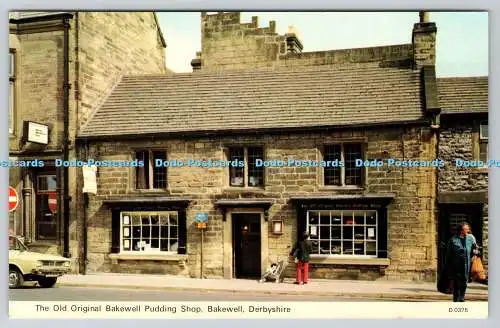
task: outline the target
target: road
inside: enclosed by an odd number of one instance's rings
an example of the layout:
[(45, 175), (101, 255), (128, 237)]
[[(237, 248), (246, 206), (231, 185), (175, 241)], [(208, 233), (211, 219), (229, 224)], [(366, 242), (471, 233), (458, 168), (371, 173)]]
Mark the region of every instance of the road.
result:
[(167, 301), (264, 301), (323, 301), (332, 302), (339, 301), (343, 302), (378, 301), (374, 300), (346, 298), (335, 298), (324, 296), (275, 295), (264, 295), (226, 292), (192, 291), (159, 291), (130, 289), (100, 288), (66, 287), (56, 285), (55, 287), (47, 289), (36, 287), (26, 287), (19, 289), (9, 290), (9, 300), (12, 301), (150, 301), (154, 302)]

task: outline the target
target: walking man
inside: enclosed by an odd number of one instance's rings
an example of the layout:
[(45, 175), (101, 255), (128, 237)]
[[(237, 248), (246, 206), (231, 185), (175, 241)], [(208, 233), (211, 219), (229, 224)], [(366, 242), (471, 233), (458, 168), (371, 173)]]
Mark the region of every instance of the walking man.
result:
[(470, 227), (466, 222), (457, 226), (456, 233), (448, 242), (446, 252), (446, 257), (445, 264), (447, 267), (450, 277), (453, 282), (453, 302), (464, 302), (465, 293), (467, 286), (470, 271), (474, 240), (469, 234), (470, 230)]
[(309, 239), (309, 234), (305, 231), (301, 239), (297, 242), (295, 246), (290, 253), (290, 256), (294, 256), (296, 263), (296, 280), (295, 284), (299, 284), (300, 285), (308, 283), (308, 278), (309, 264), (310, 254), (312, 247), (311, 242)]

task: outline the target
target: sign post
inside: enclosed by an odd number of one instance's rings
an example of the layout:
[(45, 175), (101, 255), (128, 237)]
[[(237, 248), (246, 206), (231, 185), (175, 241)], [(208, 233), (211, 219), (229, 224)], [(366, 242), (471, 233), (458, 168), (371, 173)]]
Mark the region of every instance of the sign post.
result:
[(206, 229), (208, 220), (208, 213), (196, 213), (195, 217), (195, 221), (197, 225), (197, 228), (201, 230), (201, 243), (200, 248), (201, 246), (200, 257), (200, 279), (203, 279), (203, 255), (204, 235), (204, 230)]
[(18, 205), (19, 200), (18, 195), (16, 189), (11, 186), (9, 186), (9, 213), (10, 213), (16, 210)]

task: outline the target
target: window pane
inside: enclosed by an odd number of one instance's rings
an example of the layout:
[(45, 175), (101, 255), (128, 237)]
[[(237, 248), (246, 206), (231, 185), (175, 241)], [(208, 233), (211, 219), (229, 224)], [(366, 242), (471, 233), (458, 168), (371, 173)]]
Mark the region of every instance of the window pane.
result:
[(15, 73), (15, 54), (13, 53), (9, 53), (10, 62), (9, 77), (14, 77)]
[[(242, 167), (235, 167), (231, 166), (229, 167), (230, 173), (230, 185), (233, 186), (244, 186), (244, 168)], [(229, 151), (229, 161), (244, 161), (244, 149), (242, 148), (231, 148)]]
[(336, 239), (340, 240), (342, 238), (341, 233), (341, 228), (340, 226), (336, 227), (335, 226), (330, 228), (330, 233), (331, 239)]
[[(324, 169), (324, 185), (341, 185), (340, 176), (341, 178), (340, 171), (341, 167), (331, 167), (331, 165), (327, 165)], [(323, 158), (326, 162), (330, 161), (341, 160), (341, 145), (329, 145), (324, 147), (324, 154)]]
[(330, 247), (330, 241), (320, 241), (320, 254), (331, 254)]
[(364, 225), (365, 223), (364, 212), (358, 212), (354, 214), (354, 224), (359, 225)]
[(178, 237), (178, 227), (176, 226), (172, 226), (168, 228), (170, 228), (170, 236), (168, 236), (172, 239), (176, 239), (177, 241)]
[(342, 251), (341, 244), (341, 242), (339, 241), (332, 241), (331, 244), (331, 254), (338, 255), (340, 255)]
[(366, 215), (366, 224), (369, 225), (375, 225), (377, 224), (376, 217), (376, 213), (374, 212), (367, 212)]
[(362, 146), (359, 144), (345, 144), (344, 147), (345, 172), (345, 185), (358, 185), (358, 186), (362, 184), (362, 177), (363, 167), (355, 167), (355, 159), (363, 159), (362, 152)]
[(152, 237), (151, 236), (151, 227), (149, 226), (143, 226), (142, 229), (142, 237), (143, 239), (148, 238)]
[(178, 218), (177, 214), (170, 214), (169, 217), (169, 225), (172, 225), (177, 226), (178, 224)]
[(352, 240), (353, 238), (353, 226), (344, 226), (343, 229), (343, 240)]
[(54, 175), (49, 175), (47, 176), (39, 176), (38, 178), (38, 182), (37, 191), (44, 191), (42, 192), (49, 191), (56, 191), (57, 187), (57, 183), (56, 176)]
[(330, 227), (327, 225), (320, 225), (318, 231), (319, 229), (319, 239), (324, 240), (329, 240), (330, 238)]
[(57, 214), (52, 212), (49, 207), (49, 195), (45, 194), (36, 194), (36, 240), (53, 240), (57, 239)]
[(480, 160), (484, 162), (487, 162), (488, 160), (488, 142), (482, 141), (480, 143)]
[(488, 137), (488, 125), (486, 123), (482, 123), (480, 126), (480, 137), (483, 138), (487, 139)]
[(319, 222), (318, 212), (311, 212), (313, 211), (309, 212), (309, 224), (312, 225), (317, 225)]
[(364, 241), (365, 237), (365, 227), (361, 226), (355, 226), (354, 229), (354, 238), (359, 241)]
[(130, 239), (124, 239), (123, 242), (123, 249), (129, 251), (130, 249)]
[(377, 255), (376, 242), (367, 242), (366, 245), (366, 255)]
[(155, 163), (157, 159), (164, 161), (168, 160), (167, 159), (166, 154), (164, 151), (154, 151), (153, 154), (153, 159), (152, 163), (153, 169), (153, 188), (162, 189), (167, 188), (167, 168), (165, 167), (156, 167)]
[(155, 249), (159, 249), (160, 248), (159, 243), (160, 243), (159, 239), (155, 238), (152, 238), (151, 241), (151, 248)]
[(14, 114), (15, 110), (14, 109), (15, 103), (14, 82), (10, 80), (9, 89), (9, 132), (12, 133), (14, 132)]
[(343, 255), (353, 255), (353, 250), (354, 250), (352, 241), (349, 240), (349, 241), (344, 240), (343, 243)]
[(149, 189), (149, 152), (147, 151), (139, 151), (137, 152), (136, 153), (136, 157), (138, 161), (143, 161), (144, 165), (144, 167), (137, 167), (136, 170), (136, 189)]
[(264, 160), (264, 155), (263, 148), (259, 147), (250, 147), (247, 149), (248, 159), (248, 186), (254, 186), (252, 187), (260, 186), (264, 186), (264, 167), (256, 167), (256, 160), (259, 159)]
[(366, 232), (365, 232), (367, 241), (368, 240), (376, 240), (376, 227), (366, 227)]
[(357, 255), (364, 255), (365, 253), (365, 247), (364, 242), (360, 241), (356, 241), (354, 244), (354, 254)]

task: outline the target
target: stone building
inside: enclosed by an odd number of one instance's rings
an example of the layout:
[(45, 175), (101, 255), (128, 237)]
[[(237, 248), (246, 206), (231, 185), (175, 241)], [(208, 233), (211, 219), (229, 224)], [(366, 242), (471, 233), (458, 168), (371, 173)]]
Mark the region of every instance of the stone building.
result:
[[(458, 222), (469, 222), (473, 233), (479, 244), (484, 247), (483, 258), (486, 265), (488, 261), (488, 77), (467, 77), (465, 78), (438, 78), (439, 101), (442, 109), (439, 142), (439, 158), (447, 161), (451, 164), (439, 170), (439, 187), (438, 191), (439, 205), (439, 212), (438, 230), (440, 242), (447, 239)], [(470, 163), (468, 167), (466, 163)]]
[(16, 210), (10, 214), (10, 229), (15, 233), (23, 236), (33, 249), (40, 251), (58, 253), (75, 259), (75, 271), (78, 267), (82, 232), (77, 223), (81, 221), (80, 213), (75, 210), (81, 193), (75, 182), (77, 177), (76, 168), (56, 167), (56, 159), (74, 160), (76, 155), (75, 146), (75, 137), (92, 112), (100, 105), (123, 74), (148, 73), (165, 73), (164, 49), (166, 45), (154, 13), (76, 12), (10, 12), (9, 17), (10, 79), (9, 140), (9, 159), (19, 164), (37, 159), (38, 163), (31, 162), (31, 167), (11, 167), (9, 184), (16, 188), (20, 201)]
[[(437, 268), (437, 153), (440, 112), (434, 67), (436, 27), (424, 13), (414, 27), (412, 44), (381, 47), (304, 53), (296, 34), (278, 36), (273, 22), (269, 28), (258, 28), (256, 18), (250, 24), (240, 24), (238, 13), (219, 13), (214, 15), (202, 14), (202, 50), (193, 62), (194, 73), (166, 75), (125, 75), (77, 136), (78, 159), (91, 159), (123, 166), (98, 166), (97, 195), (88, 195), (88, 203), (79, 202), (87, 234), (82, 256), (88, 259), (88, 272), (166, 273), (197, 277), (201, 275), (226, 278), (259, 276), (273, 257), (287, 255), (299, 235), (306, 231), (311, 233), (314, 246), (311, 277), (350, 279), (397, 279), (434, 280)], [(197, 222), (206, 215), (209, 219), (202, 238)], [(372, 166), (356, 166), (356, 158), (371, 162)], [(408, 161), (418, 161), (419, 167), (407, 167)], [(259, 167), (259, 159), (271, 162)]]

